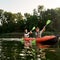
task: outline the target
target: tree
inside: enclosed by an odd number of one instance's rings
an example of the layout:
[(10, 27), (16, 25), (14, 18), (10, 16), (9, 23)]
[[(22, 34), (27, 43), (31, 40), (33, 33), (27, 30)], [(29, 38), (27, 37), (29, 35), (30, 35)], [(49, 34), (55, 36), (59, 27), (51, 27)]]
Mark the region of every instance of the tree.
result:
[(44, 6), (43, 5), (39, 5), (38, 7), (38, 11), (41, 21), (42, 19), (42, 14), (44, 10)]
[(56, 21), (57, 19), (56, 26), (57, 31), (60, 31), (60, 8), (56, 8), (55, 11), (57, 15)]
[(38, 15), (38, 11), (37, 13), (36, 9), (33, 10), (33, 15), (39, 16)]
[(43, 20), (44, 24), (45, 24), (47, 20), (51, 20), (52, 21), (51, 24), (50, 23), (48, 27), (47, 25), (47, 30), (48, 30), (52, 31), (50, 30), (54, 31), (52, 30), (57, 31), (56, 28), (57, 30), (57, 24), (58, 26), (57, 19), (57, 14), (54, 9), (47, 9), (42, 16), (43, 16), (44, 20), (43, 18), (44, 22)]
[(0, 17), (1, 19), (1, 14), (4, 12), (1, 8), (0, 10)]
[(26, 23), (27, 25), (28, 30), (31, 30), (34, 26), (37, 27), (38, 25), (38, 21), (37, 16), (33, 15), (34, 16), (30, 16), (30, 17), (27, 21)]
[(46, 31), (56, 31), (54, 32), (60, 31), (60, 8), (52, 9), (50, 9), (44, 10), (44, 6), (43, 5), (39, 5), (37, 10), (35, 9), (33, 10), (33, 14), (28, 13), (24, 13), (24, 17), (21, 13), (22, 12), (14, 13), (8, 12), (1, 9), (0, 10), (0, 23), (2, 23), (2, 25), (0, 25), (0, 30), (1, 34), (3, 31), (3, 33), (8, 32), (23, 32), (26, 27), (28, 30), (30, 30), (34, 27), (33, 26), (37, 27), (37, 26), (41, 29), (42, 29), (44, 25), (45, 25), (47, 20), (51, 20), (52, 21), (51, 24), (50, 24), (46, 27)]
[(23, 20), (23, 17), (21, 13), (19, 11), (16, 15), (17, 20)]

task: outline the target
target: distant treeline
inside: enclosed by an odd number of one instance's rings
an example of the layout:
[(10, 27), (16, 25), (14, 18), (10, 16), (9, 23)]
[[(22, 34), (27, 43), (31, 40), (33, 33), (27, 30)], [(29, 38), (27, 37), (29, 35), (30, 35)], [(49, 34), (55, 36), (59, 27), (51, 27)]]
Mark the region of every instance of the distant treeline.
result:
[(50, 24), (46, 27), (46, 31), (50, 31), (53, 32), (51, 31), (55, 32), (59, 32), (60, 30), (60, 8), (53, 9), (49, 9), (45, 10), (44, 8), (45, 7), (40, 5), (37, 7), (38, 8), (33, 10), (33, 14), (28, 13), (24, 13), (24, 17), (21, 13), (22, 12), (14, 13), (5, 11), (1, 9), (0, 10), (0, 35), (2, 33), (6, 33), (19, 32), (23, 32), (26, 27), (29, 31), (31, 30), (33, 26), (37, 27), (37, 26), (41, 29), (42, 29), (44, 25), (45, 25), (47, 20), (51, 20), (52, 21), (51, 24)]

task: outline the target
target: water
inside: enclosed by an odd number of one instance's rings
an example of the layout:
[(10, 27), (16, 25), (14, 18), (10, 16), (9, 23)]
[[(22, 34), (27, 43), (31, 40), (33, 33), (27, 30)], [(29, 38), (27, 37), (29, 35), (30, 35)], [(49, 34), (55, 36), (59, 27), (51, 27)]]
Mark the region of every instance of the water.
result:
[[(31, 53), (26, 53), (29, 52), (24, 49), (24, 45), (18, 40), (20, 39), (14, 38), (16, 39), (12, 38), (12, 39), (7, 38), (9, 39), (6, 39), (2, 38), (4, 39), (0, 38), (0, 53), (1, 55), (0, 56), (1, 60), (37, 60), (38, 59), (42, 60), (44, 59), (40, 57), (38, 58), (37, 59), (36, 49), (35, 52)], [(58, 48), (54, 48), (44, 49), (45, 51), (44, 50), (45, 56), (44, 54), (45, 58), (44, 60), (60, 60), (60, 48), (56, 47)], [(33, 50), (28, 50), (31, 52)], [(17, 41), (16, 42), (16, 40), (17, 40)], [(59, 45), (58, 44), (58, 46), (59, 46)], [(33, 55), (33, 53), (34, 53), (34, 54)]]

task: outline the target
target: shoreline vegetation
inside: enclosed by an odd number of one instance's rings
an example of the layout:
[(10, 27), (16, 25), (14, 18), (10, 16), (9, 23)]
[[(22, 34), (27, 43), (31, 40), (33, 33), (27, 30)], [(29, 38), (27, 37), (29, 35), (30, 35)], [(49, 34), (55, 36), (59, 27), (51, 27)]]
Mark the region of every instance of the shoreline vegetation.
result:
[[(14, 33), (6, 33), (0, 34), (0, 38), (21, 38), (25, 35), (22, 35), (25, 33), (21, 32), (22, 33), (18, 32), (20, 33), (12, 32)], [(43, 36), (48, 35), (55, 35), (60, 37), (60, 32), (45, 32), (41, 35)], [(34, 35), (33, 33), (32, 35)]]
[(36, 10), (35, 7), (32, 12), (34, 13), (31, 14), (26, 12), (26, 14), (25, 12), (23, 16), (21, 13), (21, 12), (14, 13), (5, 11), (6, 10), (0, 9), (0, 36), (1, 34), (4, 35), (6, 33), (18, 32), (16, 33), (24, 32), (25, 28), (26, 30), (26, 27), (29, 32), (35, 25), (35, 27), (39, 27), (40, 31), (43, 27), (44, 25), (45, 27), (47, 20), (51, 20), (51, 23), (50, 24), (46, 26), (46, 31), (49, 31), (53, 33), (54, 32), (60, 32), (60, 8), (50, 9), (45, 10), (44, 6), (43, 5), (39, 5)]

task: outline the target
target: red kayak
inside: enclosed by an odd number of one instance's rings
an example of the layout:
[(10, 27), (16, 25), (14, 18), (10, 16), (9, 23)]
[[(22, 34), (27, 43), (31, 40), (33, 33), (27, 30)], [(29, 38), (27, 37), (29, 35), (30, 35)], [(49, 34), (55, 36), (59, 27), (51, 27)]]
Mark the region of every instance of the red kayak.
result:
[(37, 43), (45, 43), (43, 42), (47, 43), (50, 42), (48, 43), (52, 42), (56, 42), (57, 41), (57, 37), (53, 35), (49, 36), (45, 36), (40, 38), (24, 38), (25, 41), (34, 40), (36, 40)]
[(45, 36), (40, 38), (36, 38), (37, 43), (38, 42), (42, 42), (50, 40), (56, 37), (57, 36), (51, 35), (53, 36)]
[(56, 41), (58, 41), (56, 36), (52, 35), (50, 36), (46, 36), (39, 38), (25, 38), (23, 39), (27, 41), (32, 40), (36, 40), (37, 47), (38, 45), (41, 49), (42, 48), (46, 47), (50, 45), (54, 45), (54, 44), (58, 42)]

